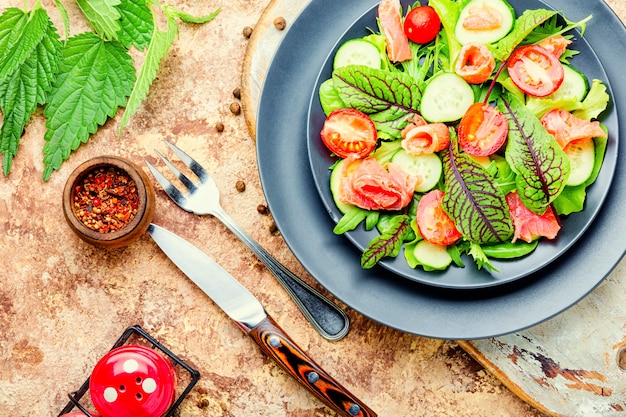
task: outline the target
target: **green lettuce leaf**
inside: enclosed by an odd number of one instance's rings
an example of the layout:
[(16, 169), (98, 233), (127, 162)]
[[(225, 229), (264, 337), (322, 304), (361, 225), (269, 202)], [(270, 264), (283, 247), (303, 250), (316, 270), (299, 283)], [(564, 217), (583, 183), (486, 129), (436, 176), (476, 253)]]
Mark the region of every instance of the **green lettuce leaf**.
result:
[(334, 82), (332, 79), (328, 79), (321, 84), (319, 89), (319, 93), (320, 103), (325, 114), (327, 116), (333, 111), (339, 109), (348, 107), (342, 100), (337, 90), (334, 86)]
[(507, 118), (509, 126), (509, 135), (506, 150), (506, 158), (511, 168), (517, 175), (516, 180), (518, 192), (521, 200), (528, 209), (540, 215), (544, 213), (547, 208), (558, 196), (564, 188), (570, 172), (569, 160), (552, 135), (547, 132), (539, 120), (528, 109), (524, 104), (511, 93), (505, 93), (498, 102), (498, 107)]
[(511, 32), (497, 43), (492, 51), (495, 59), (502, 61), (506, 61), (519, 44), (538, 27), (549, 19), (557, 14), (556, 11), (541, 9), (530, 9), (523, 12), (521, 16), (517, 18), (514, 27)]
[(554, 202), (553, 206), (559, 215), (568, 215), (575, 212), (583, 211), (586, 198), (586, 189), (596, 181), (603, 163), (608, 142), (608, 138), (594, 138), (594, 153), (595, 151), (594, 167), (591, 175), (584, 183), (577, 186), (566, 186)]
[(465, 154), (459, 152), (454, 134), (448, 152), (443, 153), (444, 174), (446, 186), (442, 203), (444, 210), (454, 222), (458, 230), (466, 240), (482, 244), (497, 243), (509, 239), (513, 233), (513, 227), (508, 206), (504, 195), (489, 172), (479, 164)]
[(414, 79), (405, 73), (384, 71), (363, 66), (352, 65), (336, 69), (333, 74), (334, 85), (338, 92), (341, 99), (347, 106), (352, 107), (369, 115), (376, 125), (377, 129), (384, 132), (392, 137), (399, 138), (401, 130), (408, 124), (407, 119), (412, 115), (418, 115), (422, 94)]
[(45, 166), (43, 174), (44, 180), (48, 180), (53, 171), (57, 169), (81, 143), (85, 143), (91, 134), (109, 118), (115, 115), (118, 108), (125, 105), (126, 99), (130, 94), (135, 80), (135, 71), (132, 59), (122, 44), (116, 41), (105, 41), (90, 31), (70, 38), (62, 49), (62, 56), (59, 68), (59, 74), (53, 84), (49, 100), (44, 112), (47, 130), (44, 136), (46, 142), (43, 149)]
[(607, 108), (610, 98), (607, 92), (607, 88), (600, 80), (594, 79), (591, 87), (587, 95), (583, 101), (581, 107), (573, 112), (574, 115), (582, 119), (587, 120), (597, 119), (600, 114)]

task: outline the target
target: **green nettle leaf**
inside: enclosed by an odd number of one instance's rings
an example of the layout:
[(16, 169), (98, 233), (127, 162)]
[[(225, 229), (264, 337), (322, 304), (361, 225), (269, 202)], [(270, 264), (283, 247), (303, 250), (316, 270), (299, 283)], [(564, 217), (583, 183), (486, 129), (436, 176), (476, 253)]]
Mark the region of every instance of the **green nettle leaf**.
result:
[(121, 16), (119, 22), (121, 27), (118, 36), (119, 40), (129, 49), (132, 45), (139, 50), (144, 50), (148, 47), (154, 28), (153, 15), (145, 0), (125, 0), (116, 7)]
[(513, 235), (513, 227), (508, 206), (504, 194), (496, 184), (494, 179), (488, 171), (465, 154), (459, 152), (454, 135), (448, 152), (443, 153), (444, 172), (446, 187), (442, 203), (445, 212), (449, 215), (464, 238), (472, 242), (483, 244), (496, 243), (505, 241)]
[(167, 5), (164, 6), (165, 13), (169, 16), (175, 17), (179, 18), (182, 22), (187, 23), (201, 24), (206, 23), (214, 19), (220, 12), (221, 8), (216, 9), (215, 11), (208, 15), (200, 16), (195, 16), (183, 11), (179, 10)]
[(156, 26), (149, 45), (147, 51), (144, 62), (139, 72), (134, 88), (133, 88), (120, 123), (119, 134), (121, 136), (123, 129), (128, 123), (130, 119), (145, 98), (153, 81), (156, 77), (157, 72), (161, 60), (166, 55), (178, 32), (178, 27), (175, 20), (171, 17), (167, 17), (167, 31), (159, 31)]
[(492, 52), (495, 59), (502, 61), (506, 61), (518, 45), (539, 26), (558, 13), (556, 11), (541, 9), (537, 9), (533, 10), (526, 10), (516, 21), (514, 27), (510, 33), (497, 43), (497, 47)]
[(410, 217), (406, 215), (398, 215), (389, 221), (388, 228), (370, 242), (369, 246), (363, 253), (361, 259), (361, 266), (365, 269), (370, 269), (385, 257), (395, 257), (400, 253), (403, 243), (412, 235), (412, 231), (410, 223)]
[(121, 0), (76, 0), (76, 2), (83, 13), (95, 31), (109, 40), (116, 39), (120, 28), (119, 20), (121, 16), (120, 13), (115, 6), (118, 6), (121, 2)]
[[(50, 21), (44, 8), (37, 8), (27, 14), (20, 11), (23, 15), (19, 20), (15, 21), (17, 16), (10, 11), (5, 22), (3, 13), (3, 17), (0, 35), (6, 36), (8, 40), (0, 42), (0, 45), (6, 47), (3, 51), (0, 61), (0, 80), (4, 79), (12, 74), (34, 53), (37, 46), (45, 36), (50, 24)], [(5, 32), (6, 25), (13, 22), (17, 25), (9, 31)]]
[(43, 149), (45, 166), (43, 174), (44, 180), (48, 180), (53, 171), (59, 168), (62, 162), (68, 158), (71, 152), (87, 141), (92, 133), (110, 117), (114, 116), (118, 108), (124, 105), (132, 90), (135, 79), (135, 71), (132, 59), (122, 44), (116, 41), (104, 41), (95, 34), (88, 32), (70, 38), (62, 49), (62, 56), (59, 68), (59, 73), (52, 87), (49, 100), (44, 112), (47, 130), (44, 136), (46, 142)]
[[(3, 171), (5, 175), (9, 174), (13, 159), (17, 153), (19, 142), (26, 124), (30, 119), (38, 104), (44, 104), (51, 88), (51, 84), (57, 71), (60, 52), (60, 44), (56, 30), (51, 21), (47, 18), (47, 27), (44, 35), (25, 60), (6, 78), (0, 82), (0, 107), (4, 115), (2, 126), (0, 130), (0, 151), (3, 155)], [(41, 16), (41, 11), (47, 17), (43, 9), (37, 9), (32, 13)], [(29, 36), (22, 36), (14, 46), (18, 46), (20, 41), (25, 40)], [(5, 33), (0, 30), (0, 37)], [(0, 43), (4, 43), (1, 39)]]
[(570, 165), (569, 160), (552, 135), (547, 132), (541, 123), (520, 100), (510, 93), (505, 93), (498, 102), (498, 106), (508, 119), (509, 129), (509, 135), (506, 150), (506, 159), (510, 166), (516, 174), (517, 190), (521, 200), (528, 209), (540, 215), (544, 213), (547, 208), (558, 196), (565, 186), (570, 173)]
[(376, 125), (377, 129), (397, 138), (400, 137), (400, 132), (408, 124), (407, 119), (412, 115), (418, 115), (422, 94), (415, 81), (411, 76), (401, 72), (392, 72), (375, 69), (364, 66), (355, 66), (339, 67), (333, 74), (334, 85), (339, 93), (341, 99), (347, 106), (355, 108), (369, 115)]

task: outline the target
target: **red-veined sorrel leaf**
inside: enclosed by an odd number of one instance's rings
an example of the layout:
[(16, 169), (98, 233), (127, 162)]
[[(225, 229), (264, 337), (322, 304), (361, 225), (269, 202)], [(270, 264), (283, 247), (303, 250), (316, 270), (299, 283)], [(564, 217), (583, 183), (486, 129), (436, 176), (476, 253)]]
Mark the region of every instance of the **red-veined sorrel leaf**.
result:
[(512, 94), (508, 93), (502, 96), (498, 103), (498, 107), (507, 117), (509, 125), (509, 135), (506, 150), (506, 160), (517, 175), (516, 180), (518, 193), (525, 206), (530, 210), (538, 214), (543, 214), (547, 208), (558, 196), (564, 188), (570, 173), (570, 166), (568, 158), (556, 141), (545, 129), (539, 120), (527, 108), (519, 99)]

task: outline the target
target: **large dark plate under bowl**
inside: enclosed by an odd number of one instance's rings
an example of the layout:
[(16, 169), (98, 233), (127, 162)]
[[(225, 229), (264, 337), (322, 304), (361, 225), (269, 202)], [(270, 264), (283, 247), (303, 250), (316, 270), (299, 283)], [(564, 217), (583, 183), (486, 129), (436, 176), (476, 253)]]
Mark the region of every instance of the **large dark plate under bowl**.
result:
[[(350, 0), (339, 2), (331, 0), (316, 0), (307, 6), (286, 34), (267, 73), (257, 115), (257, 152), (260, 176), (269, 207), (286, 242), (300, 262), (318, 282), (339, 299), (355, 310), (380, 323), (410, 333), (445, 339), (477, 339), (509, 333), (535, 325), (563, 311), (583, 298), (603, 280), (623, 257), (626, 246), (621, 238), (626, 232), (626, 225), (621, 216), (621, 207), (625, 202), (626, 172), (614, 169), (618, 160), (626, 157), (624, 147), (616, 144), (624, 139), (624, 133), (610, 135), (602, 176), (589, 190), (588, 201), (602, 206), (595, 220), (581, 219), (563, 239), (572, 241), (565, 253), (538, 271), (528, 273), (524, 279), (493, 287), (460, 290), (427, 285), (407, 279), (382, 267), (366, 270), (361, 269), (359, 261), (362, 251), (343, 237), (331, 233), (335, 223), (316, 190), (316, 181), (310, 170), (307, 150), (309, 103), (321, 69), (340, 41), (350, 35), (345, 32), (378, 3), (374, 0)], [(614, 13), (602, 1), (572, 2), (565, 0), (547, 1), (548, 7), (563, 11), (570, 20), (579, 20), (592, 13), (594, 17), (584, 35), (591, 52), (595, 52), (607, 71), (605, 81), (620, 80), (626, 60), (615, 53), (626, 41), (626, 29)], [(614, 82), (612, 86), (613, 104), (603, 120), (616, 133), (618, 124), (626, 122), (626, 116), (618, 112), (619, 106), (626, 106), (626, 84)], [(602, 69), (592, 63), (587, 67), (577, 62), (585, 72)], [(611, 172), (614, 177), (608, 193), (603, 181), (611, 182)], [(587, 228), (581, 238), (574, 242), (574, 236)], [(568, 221), (577, 222), (573, 215)]]
[[(407, 263), (403, 254), (395, 258), (389, 258), (380, 262), (383, 267), (403, 277), (422, 283), (445, 288), (464, 289), (474, 289), (502, 285), (527, 276), (543, 268), (565, 253), (584, 233), (600, 210), (610, 186), (616, 164), (617, 148), (613, 147), (606, 153), (606, 161), (599, 177), (589, 192), (585, 210), (571, 215), (565, 220), (556, 240), (550, 241), (544, 240), (532, 254), (523, 258), (511, 260), (493, 260), (492, 263), (498, 271), (477, 270), (472, 259), (465, 257), (466, 268), (451, 267), (441, 272), (426, 272), (420, 268), (411, 268)], [(318, 93), (320, 84), (331, 77), (333, 60), (337, 47), (347, 40), (368, 35), (367, 28), (376, 28), (376, 5), (354, 22), (351, 26), (340, 38), (321, 68), (320, 74), (313, 89), (309, 108), (308, 147), (310, 162), (315, 183), (324, 204), (335, 223), (342, 217), (335, 205), (329, 187), (330, 167), (335, 161), (321, 141), (320, 134), (325, 118), (319, 99)], [(588, 78), (601, 80), (610, 88), (607, 76), (598, 58), (587, 41), (576, 33), (576, 37), (570, 48), (581, 52), (570, 62), (586, 74)], [(378, 234), (377, 230), (368, 231), (362, 226), (345, 234), (362, 252)], [(518, 16), (526, 9), (549, 8), (546, 4), (536, 0), (510, 0)], [(610, 112), (602, 119), (615, 141), (618, 136), (618, 125), (616, 112)], [(406, 0), (403, 5), (413, 4)]]

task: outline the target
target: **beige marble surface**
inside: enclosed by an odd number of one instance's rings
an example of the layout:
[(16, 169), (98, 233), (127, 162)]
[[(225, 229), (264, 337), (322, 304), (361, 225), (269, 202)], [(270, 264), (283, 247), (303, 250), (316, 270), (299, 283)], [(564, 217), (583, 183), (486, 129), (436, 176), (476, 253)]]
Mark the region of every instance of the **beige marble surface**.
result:
[[(41, 181), (44, 120), (40, 109), (28, 125), (10, 176), (0, 179), (0, 380), (0, 416), (56, 416), (67, 400), (67, 393), (76, 390), (126, 327), (138, 324), (202, 373), (200, 381), (179, 409), (178, 416), (229, 416), (316, 417), (336, 415), (290, 378), (270, 360), (204, 294), (176, 269), (147, 236), (126, 248), (108, 251), (94, 248), (75, 237), (64, 222), (60, 199), (65, 180), (73, 169), (88, 158), (104, 154), (124, 155), (144, 167), (144, 156), (155, 162), (153, 148), (166, 152), (160, 139), (169, 139), (190, 153), (215, 174), (225, 210), (270, 252), (313, 285), (317, 285), (288, 250), (281, 236), (271, 232), (272, 217), (258, 213), (257, 206), (265, 202), (257, 171), (255, 149), (244, 115), (232, 115), (228, 106), (237, 100), (232, 92), (241, 85), (248, 40), (242, 34), (243, 27), (255, 27), (270, 0), (217, 0), (205, 1), (180, 0), (168, 2), (192, 14), (207, 14), (221, 7), (218, 19), (204, 26), (181, 25), (180, 34), (162, 66), (150, 93), (120, 139), (116, 138), (121, 114), (104, 126), (45, 183)], [(382, 416), (539, 417), (545, 415), (522, 401), (454, 342), (423, 338), (386, 328), (348, 309), (353, 326), (347, 337), (337, 342), (327, 342), (310, 327), (275, 279), (235, 237), (215, 219), (183, 213), (158, 189), (155, 222), (189, 239), (216, 259), (258, 297), (285, 331), (331, 374)], [(73, 1), (65, 0), (74, 34), (87, 29)], [(52, 0), (40, 0), (60, 28), (61, 20)], [(0, 9), (23, 6), (22, 0), (3, 0)], [(245, 192), (236, 191), (235, 182), (245, 181)], [(218, 122), (225, 124), (223, 133), (214, 128)]]

